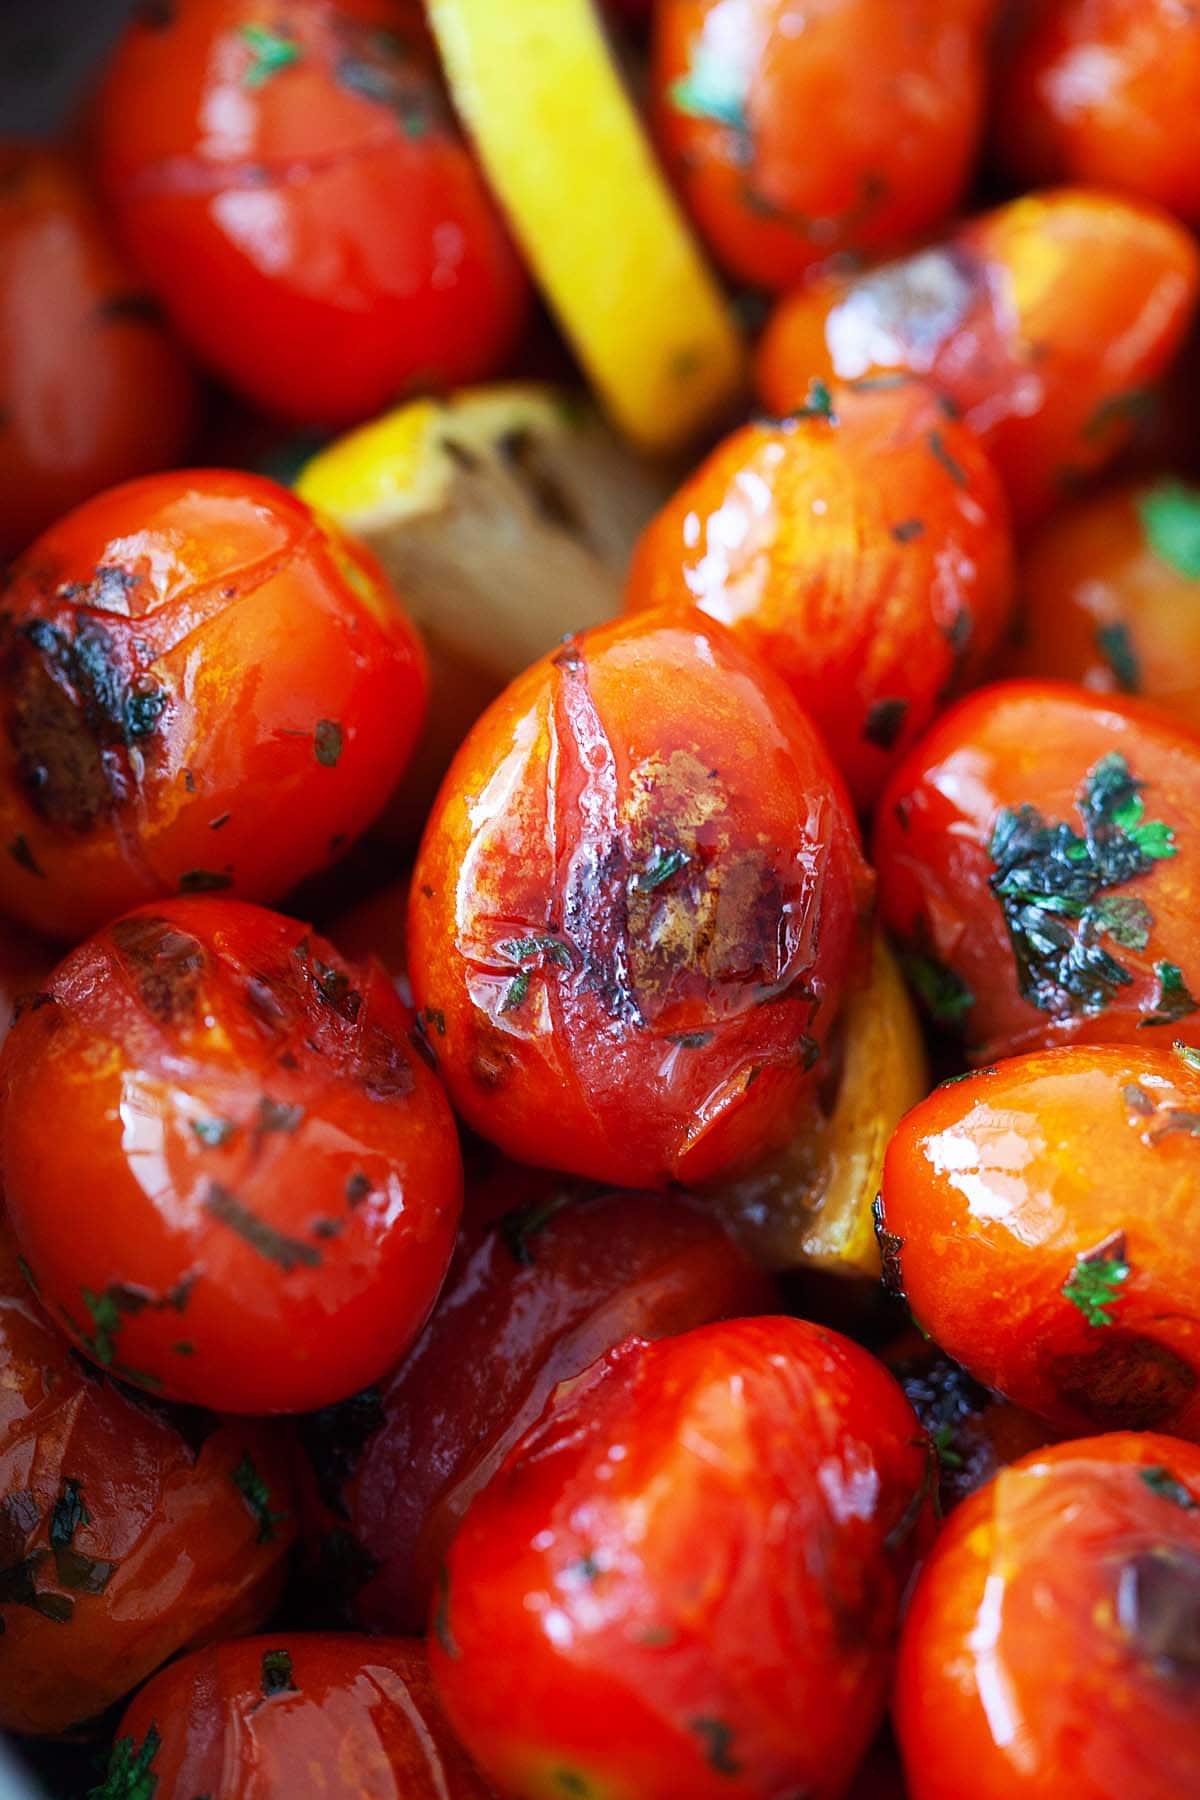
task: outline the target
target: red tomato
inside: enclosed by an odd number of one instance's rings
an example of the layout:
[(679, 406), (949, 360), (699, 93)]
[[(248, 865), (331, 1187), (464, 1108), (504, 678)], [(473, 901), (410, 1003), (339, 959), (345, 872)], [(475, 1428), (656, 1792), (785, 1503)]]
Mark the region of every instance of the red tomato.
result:
[(188, 437), (194, 402), (193, 382), (187, 364), (140, 285), (109, 243), (101, 219), (67, 159), (52, 150), (0, 143), (0, 555), (12, 556), (67, 510), (117, 481), (176, 462)]
[(875, 855), (883, 920), (904, 948), (909, 975), (937, 1020), (963, 1031), (980, 1062), (1066, 1041), (1200, 1044), (1200, 938), (1196, 921), (1200, 882), (1200, 738), (1131, 700), (1098, 699), (1056, 684), (1012, 683), (983, 689), (945, 715), (893, 776), (876, 815)]
[(660, 0), (655, 10), (654, 84), (656, 128), (669, 166), (717, 258), (739, 280), (778, 291), (795, 285), (811, 267), (842, 251), (877, 257), (934, 227), (956, 206), (968, 182), (983, 118), (986, 33), (994, 0), (821, 0), (798, 11), (792, 0)]
[(1003, 629), (1011, 600), (1012, 570), (1006, 497), (979, 443), (921, 383), (810, 389), (808, 405), (786, 420), (749, 424), (724, 441), (647, 528), (633, 557), (626, 606), (692, 606), (719, 620), (775, 670), (818, 725), (860, 809), (870, 809), (890, 769), (921, 735), (953, 686), (979, 680)]
[(236, 903), (194, 899), (142, 910), (114, 922), (70, 955), (10, 1031), (0, 1063), (3, 1183), (16, 1235), (48, 1304), (81, 1350), (113, 1372), (172, 1397), (239, 1413), (302, 1410), (343, 1398), (392, 1367), (424, 1323), (450, 1259), (461, 1199), (461, 1167), (454, 1124), (439, 1084), (409, 1043), (411, 1017), (378, 964), (358, 969), (297, 921)]
[(444, 101), (420, 8), (413, 0), (289, 0), (286, 8), (256, 0), (181, 0), (134, 18), (115, 54), (99, 101), (98, 158), (101, 181), (124, 240), (187, 341), (225, 379), (267, 411), (308, 424), (350, 423), (386, 406), (405, 390), (457, 385), (501, 369), (525, 318), (528, 287), (505, 227)]
[(319, 1634), (285, 1634), (224, 1643), (177, 1661), (140, 1692), (123, 1717), (110, 1759), (107, 1784), (94, 1792), (102, 1800), (191, 1800), (202, 1792), (248, 1800), (400, 1800), (491, 1800), (495, 1790), (475, 1770), (447, 1727), (433, 1691), (424, 1648), (419, 1642)]
[(462, 745), (434, 807), (414, 870), (410, 922), (411, 978), (419, 1007), (440, 1017), (439, 1062), (461, 1116), (515, 1158), (633, 1187), (704, 1180), (787, 1139), (834, 1018), (851, 963), (866, 878), (844, 793), (812, 728), (771, 673), (755, 664), (718, 624), (648, 615), (585, 632), (534, 665), (490, 707)]
[(864, 1350), (836, 1334), (792, 1319), (766, 1318), (712, 1325), (650, 1345), (632, 1339), (564, 1389), (474, 1504), (452, 1545), (431, 1631), (430, 1662), (451, 1722), (502, 1790), (534, 1800), (561, 1800), (561, 1795), (635, 1795), (641, 1800), (769, 1800), (795, 1792), (820, 1800), (841, 1796), (881, 1720), (900, 1602), (928, 1517), (929, 1445), (895, 1382)]
[(296, 1531), (283, 1448), (267, 1426), (174, 1414), (102, 1375), (77, 1358), (34, 1300), (7, 1224), (0, 1220), (0, 1728), (27, 1733), (60, 1733), (101, 1713), (182, 1648), (255, 1628), (268, 1616), (282, 1587), (285, 1554)]
[(335, 857), (387, 800), (419, 734), (427, 690), (424, 658), (414, 631), (373, 558), (274, 482), (241, 473), (190, 472), (148, 477), (95, 498), (47, 532), (20, 558), (0, 596), (0, 844), (0, 905), (40, 930), (73, 939), (139, 902), (174, 893), (229, 890), (249, 899), (271, 899)]
[(1006, 485), (1019, 525), (1043, 515), (1119, 451), (1182, 343), (1195, 308), (1200, 265), (1191, 235), (1162, 213), (1100, 193), (1067, 189), (1023, 197), (965, 224), (942, 243), (863, 274), (824, 278), (780, 302), (761, 343), (758, 373), (760, 391), (771, 410), (783, 413), (802, 402), (813, 376), (848, 380), (900, 370), (925, 377), (959, 408), (966, 424), (980, 435)]
[(1200, 1712), (1195, 1701), (1200, 1657), (1200, 1450), (1165, 1436), (1116, 1434), (1061, 1444), (1025, 1458), (960, 1507), (944, 1530), (916, 1590), (905, 1625), (893, 1711), (913, 1800), (1118, 1800), (1178, 1800), (1196, 1792), (1200, 1774)]

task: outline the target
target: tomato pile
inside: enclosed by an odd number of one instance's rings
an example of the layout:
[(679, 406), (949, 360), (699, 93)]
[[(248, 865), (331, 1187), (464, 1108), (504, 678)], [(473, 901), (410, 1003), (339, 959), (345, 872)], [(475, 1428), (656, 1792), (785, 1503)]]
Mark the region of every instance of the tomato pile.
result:
[(1164, 0), (143, 0), (57, 145), (0, 142), (0, 924), (0, 1729), (52, 1800), (1189, 1800), (1200, 1794), (1200, 42), (1200, 6)]

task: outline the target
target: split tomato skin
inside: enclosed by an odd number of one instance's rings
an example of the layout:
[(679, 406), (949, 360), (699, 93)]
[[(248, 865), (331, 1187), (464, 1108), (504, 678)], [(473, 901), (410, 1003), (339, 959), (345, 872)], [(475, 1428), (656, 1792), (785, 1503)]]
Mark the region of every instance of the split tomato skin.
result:
[(177, 462), (188, 440), (195, 404), (194, 381), (185, 358), (139, 280), (111, 245), (100, 214), (66, 156), (46, 147), (0, 142), (0, 555), (11, 558), (66, 511), (119, 481)]
[(648, 526), (635, 552), (626, 594), (626, 607), (694, 607), (721, 622), (780, 675), (820, 729), (860, 811), (870, 810), (887, 775), (929, 724), (950, 689), (979, 681), (1008, 618), (1013, 584), (1007, 500), (984, 451), (923, 384), (903, 381), (894, 386), (809, 388), (809, 403), (791, 418), (750, 423), (726, 439)]
[(1138, 1046), (1078, 1046), (1018, 1057), (939, 1089), (907, 1115), (895, 1133), (885, 1163), (880, 1213), (885, 1266), (925, 1330), (976, 1377), (1064, 1431), (1162, 1429), (1192, 1440), (1200, 1438), (1200, 1256), (1194, 1200), (1200, 1165), (1200, 1065), (1197, 1054)]
[(912, 1800), (1060, 1800), (1112, 1800), (1134, 1793), (1142, 1800), (1173, 1800), (1194, 1790), (1200, 1769), (1200, 1719), (1196, 1705), (1200, 1587), (1200, 1450), (1166, 1435), (1117, 1433), (1059, 1444), (1025, 1457), (962, 1505), (946, 1524), (918, 1583), (904, 1626), (893, 1714)]
[(172, 1398), (239, 1413), (297, 1412), (339, 1400), (380, 1376), (400, 1358), (425, 1321), (450, 1260), (461, 1202), (461, 1164), (454, 1122), (440, 1085), (411, 1040), (412, 1017), (379, 964), (356, 968), (302, 924), (252, 906), (213, 900), (182, 900), (117, 919), (69, 956), (10, 1031), (0, 1063), (0, 1120), (4, 1187), (16, 1236), (49, 1308), (80, 1350), (110, 1371)]
[(164, 1670), (136, 1696), (121, 1721), (108, 1770), (112, 1793), (126, 1795), (136, 1790), (114, 1783), (129, 1767), (158, 1785), (135, 1789), (163, 1800), (187, 1800), (204, 1792), (237, 1794), (239, 1800), (275, 1800), (283, 1794), (318, 1793), (326, 1800), (493, 1800), (496, 1793), (471, 1764), (446, 1724), (433, 1690), (425, 1651), (420, 1641), (315, 1633), (286, 1633), (224, 1642), (194, 1653)]
[(1200, 1042), (1200, 947), (1196, 925), (1196, 896), (1200, 882), (1200, 739), (1141, 703), (1051, 683), (1011, 682), (980, 690), (943, 715), (889, 782), (877, 811), (874, 848), (882, 920), (901, 948), (909, 975), (937, 1021), (963, 1033), (976, 1062), (1070, 1042), (1130, 1042), (1148, 1048)]
[(665, 0), (654, 9), (653, 112), (658, 141), (683, 197), (719, 263), (738, 280), (777, 292), (796, 285), (812, 267), (847, 251), (876, 259), (935, 227), (957, 204), (968, 182), (982, 121), (985, 80), (984, 56), (990, 0), (829, 0), (808, 12), (799, 31), (786, 0)]
[(17, 562), (0, 596), (0, 843), (0, 907), (43, 933), (74, 940), (140, 902), (181, 892), (225, 892), (251, 900), (271, 900), (336, 857), (383, 806), (408, 760), (421, 725), (429, 685), (424, 657), (413, 627), (372, 557), (276, 483), (240, 472), (192, 471), (145, 477), (96, 497), (49, 529)]
[(268, 1425), (173, 1413), (94, 1370), (77, 1357), (33, 1296), (7, 1222), (0, 1227), (0, 1728), (21, 1733), (55, 1734), (93, 1719), (180, 1650), (223, 1636), (253, 1630), (269, 1615), (283, 1585), (285, 1557), (297, 1530), (286, 1448)]
[(412, 0), (296, 0), (271, 14), (253, 0), (182, 0), (164, 14), (135, 17), (114, 54), (98, 103), (97, 160), (100, 180), (123, 241), (194, 351), (237, 390), (269, 413), (305, 425), (343, 426), (380, 411), (406, 391), (458, 385), (499, 372), (517, 339), (527, 311), (528, 284), (499, 212), (448, 109), (421, 10)]
[(823, 276), (779, 302), (759, 346), (758, 391), (773, 413), (801, 405), (813, 376), (848, 381), (900, 372), (921, 376), (947, 397), (981, 439), (1007, 488), (1015, 522), (1022, 528), (1041, 518), (1115, 457), (1185, 338), (1196, 305), (1200, 264), (1191, 234), (1159, 210), (1088, 189), (1065, 188), (1022, 197), (965, 223), (941, 242), (861, 274)]
[(709, 1179), (785, 1141), (810, 1084), (856, 955), (868, 883), (845, 793), (813, 729), (782, 686), (713, 621), (643, 614), (575, 636), (516, 680), (482, 717), (461, 747), (432, 811), (414, 869), (410, 922), (411, 977), (418, 1007), (445, 1025), (436, 1045), (441, 1070), (460, 1116), (513, 1158), (624, 1186), (650, 1188)]
[(431, 1630), (431, 1663), (441, 1699), (468, 1749), (504, 1791), (546, 1800), (568, 1793), (660, 1800), (761, 1800), (796, 1791), (829, 1800), (844, 1793), (881, 1719), (902, 1592), (929, 1523), (927, 1443), (895, 1382), (866, 1352), (842, 1337), (793, 1319), (763, 1318), (712, 1325), (650, 1345), (632, 1339), (564, 1389), (471, 1508), (450, 1550)]

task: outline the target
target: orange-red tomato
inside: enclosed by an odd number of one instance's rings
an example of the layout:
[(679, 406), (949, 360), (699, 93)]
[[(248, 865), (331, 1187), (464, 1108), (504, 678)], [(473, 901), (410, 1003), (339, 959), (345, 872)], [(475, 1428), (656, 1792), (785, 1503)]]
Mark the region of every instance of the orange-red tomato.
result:
[(944, 716), (894, 775), (876, 812), (875, 856), (883, 920), (904, 949), (909, 974), (935, 1018), (964, 1032), (979, 1061), (1076, 1039), (1169, 1047), (1175, 1037), (1200, 1045), (1200, 929), (1200, 739), (1137, 701), (1095, 697), (1066, 685), (1015, 682), (982, 689)]
[(1018, 1057), (935, 1091), (903, 1119), (888, 1147), (879, 1215), (886, 1263), (924, 1329), (977, 1378), (1065, 1430), (1160, 1428), (1200, 1439), (1200, 1239), (1195, 1208), (1200, 1160), (1200, 1052), (1137, 1046), (1075, 1046)]
[(842, 788), (814, 731), (781, 685), (714, 622), (645, 614), (581, 634), (528, 670), (488, 709), (460, 749), (431, 815), (414, 870), (410, 919), (411, 976), (418, 1006), (439, 1019), (438, 1060), (460, 1115), (514, 1158), (634, 1187), (707, 1179), (787, 1139), (833, 1021), (852, 960), (867, 876)]
[(425, 663), (415, 632), (372, 557), (285, 490), (258, 476), (206, 471), (149, 476), (96, 497), (42, 535), (18, 562), (0, 596), (0, 853), (0, 906), (42, 931), (74, 938), (142, 901), (179, 892), (229, 891), (247, 899), (272, 899), (330, 860), (368, 824), (395, 786), (419, 732), (427, 690)]
[(322, 1800), (491, 1800), (494, 1790), (473, 1767), (444, 1720), (432, 1686), (424, 1646), (412, 1640), (290, 1633), (223, 1643), (174, 1663), (138, 1694), (121, 1721), (109, 1764), (108, 1783), (96, 1793), (128, 1800), (190, 1800), (203, 1794), (249, 1800), (305, 1800), (319, 1794)]
[(996, 92), (995, 136), (1004, 160), (1017, 175), (1033, 185), (1068, 179), (1090, 182), (1152, 200), (1194, 223), (1200, 223), (1200, 14), (1185, 0), (1038, 0), (1020, 19)]
[(564, 1389), (471, 1508), (452, 1546), (433, 1621), (429, 1653), (440, 1695), (462, 1740), (504, 1791), (535, 1800), (634, 1794), (641, 1800), (772, 1800), (793, 1792), (824, 1800), (843, 1794), (881, 1719), (900, 1602), (928, 1521), (929, 1445), (894, 1380), (864, 1350), (839, 1335), (793, 1319), (767, 1318), (706, 1326), (650, 1345), (633, 1338)]
[(500, 369), (524, 319), (528, 287), (505, 227), (445, 102), (416, 0), (289, 0), (286, 8), (251, 0), (180, 0), (134, 18), (115, 54), (97, 109), (99, 175), (123, 239), (188, 342), (223, 378), (266, 410), (306, 424), (352, 422), (384, 407), (406, 389), (456, 385)]
[(921, 1578), (905, 1623), (893, 1712), (913, 1800), (1120, 1800), (1177, 1800), (1198, 1790), (1200, 1757), (1200, 1450), (1169, 1437), (1120, 1433), (1061, 1444), (1026, 1457), (961, 1506), (947, 1525)]
[(77, 1358), (33, 1297), (8, 1226), (0, 1220), (0, 1728), (27, 1733), (57, 1733), (100, 1714), (180, 1649), (257, 1627), (271, 1611), (283, 1583), (284, 1556), (296, 1531), (284, 1449), (267, 1426), (174, 1414), (97, 1372)]
[(798, 11), (791, 0), (661, 0), (655, 9), (654, 108), (658, 139), (687, 203), (721, 264), (742, 281), (775, 290), (791, 287), (814, 265), (841, 251), (879, 257), (935, 226), (955, 207), (968, 182), (981, 124), (985, 72), (984, 53), (992, 0), (821, 0)]
[(10, 1030), (0, 1062), (0, 1164), (14, 1231), (47, 1303), (79, 1348), (113, 1372), (174, 1398), (237, 1412), (300, 1411), (342, 1398), (387, 1371), (410, 1345), (432, 1306), (452, 1252), (461, 1198), (461, 1165), (453, 1120), (439, 1084), (409, 1041), (411, 1016), (377, 963), (359, 970), (299, 922), (234, 902), (186, 899), (124, 916), (72, 952)]
[(65, 157), (49, 149), (0, 143), (0, 555), (14, 555), (64, 512), (113, 483), (173, 463), (184, 448), (192, 418), (194, 391), (189, 368), (146, 293), (109, 242), (94, 205)]
[(1102, 193), (1068, 189), (1025, 196), (965, 224), (941, 243), (859, 275), (825, 277), (779, 303), (759, 352), (758, 384), (768, 406), (778, 413), (802, 403), (813, 376), (851, 380), (898, 370), (923, 376), (952, 400), (991, 453), (1021, 525), (1045, 513), (1116, 454), (1183, 341), (1196, 304), (1199, 264), (1191, 236), (1165, 214)]
[(813, 390), (799, 416), (749, 424), (724, 441), (647, 528), (633, 557), (626, 606), (693, 606), (722, 622), (781, 676), (818, 725), (860, 809), (870, 809), (888, 772), (922, 734), (950, 689), (979, 679), (1008, 617), (1012, 580), (1007, 504), (997, 476), (975, 438), (922, 384), (901, 382)]

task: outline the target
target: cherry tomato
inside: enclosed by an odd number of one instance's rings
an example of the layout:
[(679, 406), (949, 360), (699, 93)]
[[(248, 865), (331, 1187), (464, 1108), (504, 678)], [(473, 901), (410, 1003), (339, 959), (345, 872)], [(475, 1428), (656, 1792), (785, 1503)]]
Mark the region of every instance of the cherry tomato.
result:
[(300, 1410), (341, 1399), (389, 1369), (413, 1340), (433, 1303), (451, 1255), (461, 1199), (461, 1167), (454, 1124), (439, 1084), (409, 1043), (411, 1017), (378, 964), (358, 969), (300, 923), (240, 903), (186, 899), (119, 918), (71, 954), (11, 1029), (0, 1062), (0, 1129), (4, 1188), (19, 1244), (56, 1318), (92, 1360), (156, 1392), (237, 1413)]
[(249, 899), (272, 899), (335, 856), (372, 819), (396, 784), (419, 732), (428, 686), (417, 636), (372, 558), (283, 489), (260, 477), (216, 471), (150, 476), (96, 497), (48, 531), (21, 557), (0, 597), (0, 844), (0, 905), (39, 930), (74, 938), (140, 902), (168, 894), (230, 890)]
[(692, 605), (722, 622), (781, 675), (818, 725), (860, 809), (870, 809), (890, 769), (920, 736), (953, 686), (979, 680), (1008, 616), (1012, 579), (1007, 504), (998, 479), (972, 433), (950, 417), (928, 389), (902, 380), (897, 386), (812, 387), (800, 415), (749, 424), (725, 440), (648, 527), (634, 555), (626, 606)]
[(1023, 197), (965, 224), (941, 243), (857, 276), (829, 276), (782, 300), (765, 333), (759, 355), (758, 384), (768, 406), (779, 413), (801, 403), (813, 376), (851, 380), (895, 370), (924, 376), (957, 405), (966, 424), (980, 435), (1009, 491), (1015, 518), (1022, 526), (1046, 512), (1118, 452), (1183, 341), (1197, 299), (1198, 253), (1189, 234), (1160, 212), (1100, 193), (1069, 189)]
[(1034, 185), (1076, 179), (1140, 196), (1200, 224), (1200, 17), (1185, 0), (1044, 0), (1035, 8), (1027, 7), (996, 91), (995, 135), (1006, 163), (1022, 179)]
[[(552, 1390), (631, 1334), (657, 1339), (721, 1317), (771, 1311), (779, 1296), (716, 1224), (682, 1196), (575, 1191), (560, 1178), (507, 1165), (472, 1191), (451, 1272), (425, 1333), (373, 1399), (363, 1395), (305, 1426), (325, 1475), (325, 1492), (373, 1571), (355, 1599), (355, 1616), (370, 1630), (420, 1630), (426, 1621), (437, 1569), (468, 1505), (541, 1412)], [(337, 1524), (326, 1550), (334, 1568), (355, 1561)]]
[(189, 367), (139, 283), (110, 244), (94, 205), (65, 157), (52, 150), (0, 143), (0, 555), (13, 555), (67, 510), (115, 482), (173, 463), (182, 453), (192, 420), (194, 393)]
[(252, 1630), (270, 1613), (282, 1585), (285, 1554), (296, 1531), (284, 1449), (267, 1426), (172, 1413), (79, 1361), (32, 1296), (8, 1225), (0, 1221), (0, 1728), (29, 1733), (57, 1733), (100, 1714), (177, 1651), (216, 1637)]
[(203, 1792), (245, 1800), (298, 1800), (319, 1794), (322, 1800), (490, 1800), (495, 1792), (474, 1768), (445, 1723), (432, 1688), (425, 1651), (420, 1642), (317, 1633), (254, 1637), (220, 1644), (174, 1663), (139, 1693), (122, 1719), (110, 1759), (107, 1783), (93, 1791), (96, 1800), (191, 1800)]
[(1159, 1050), (1138, 1046), (1076, 1046), (1022, 1056), (937, 1090), (903, 1119), (886, 1154), (880, 1216), (886, 1265), (926, 1331), (977, 1378), (1065, 1430), (1161, 1428), (1200, 1439), (1200, 1232), (1196, 1231), (1194, 1198), (1200, 1167), (1200, 1052)]
[(715, 255), (734, 276), (753, 285), (781, 291), (797, 283), (812, 266), (841, 251), (878, 257), (934, 227), (956, 206), (967, 184), (981, 127), (985, 74), (984, 51), (991, 0), (825, 0), (798, 13), (789, 0), (661, 0), (655, 10), (654, 75), (655, 123), (668, 164)]
[(452, 386), (501, 369), (526, 316), (527, 284), (503, 223), (444, 100), (419, 4), (408, 0), (180, 0), (134, 17), (115, 54), (98, 106), (99, 175), (124, 240), (187, 341), (227, 381), (267, 411), (307, 424), (347, 424), (381, 409), (407, 389)]
[(787, 1139), (835, 1015), (854, 952), (866, 876), (844, 794), (815, 732), (771, 673), (755, 664), (719, 624), (643, 615), (578, 635), (517, 679), (483, 716), (461, 747), (432, 812), (414, 870), (410, 922), (411, 975), (418, 1006), (444, 1024), (436, 1052), (460, 1115), (512, 1157), (631, 1187), (708, 1178)]
[(906, 1401), (887, 1372), (850, 1340), (793, 1319), (768, 1318), (712, 1325), (649, 1345), (630, 1339), (559, 1395), (474, 1504), (452, 1546), (432, 1625), (430, 1660), (447, 1713), (468, 1747), (503, 1790), (534, 1800), (636, 1794), (639, 1800), (769, 1800), (794, 1792), (825, 1800), (842, 1794), (881, 1720), (900, 1601), (928, 1516), (929, 1448)]
[(1200, 738), (1133, 700), (1095, 698), (1071, 687), (1029, 682), (984, 688), (945, 715), (895, 774), (877, 810), (875, 848), (883, 920), (905, 949), (908, 972), (935, 1019), (964, 1032), (979, 1061), (1073, 1040), (1169, 1045), (1175, 1037), (1200, 1045), (1200, 939), (1197, 928), (1197, 894), (1200, 889)]
[(1200, 1450), (1166, 1436), (1117, 1434), (1068, 1442), (1026, 1457), (965, 1503), (948, 1523), (916, 1589), (904, 1630), (893, 1711), (913, 1800), (1120, 1800), (1176, 1800), (1196, 1792), (1200, 1771), (1200, 1711), (1195, 1703), (1200, 1666)]
[(1080, 503), (1048, 522), (1030, 543), (1021, 563), (1022, 609), (1016, 643), (1004, 662), (1013, 674), (1068, 679), (1099, 693), (1139, 693), (1193, 729), (1200, 729), (1200, 488), (1168, 478), (1127, 483)]

